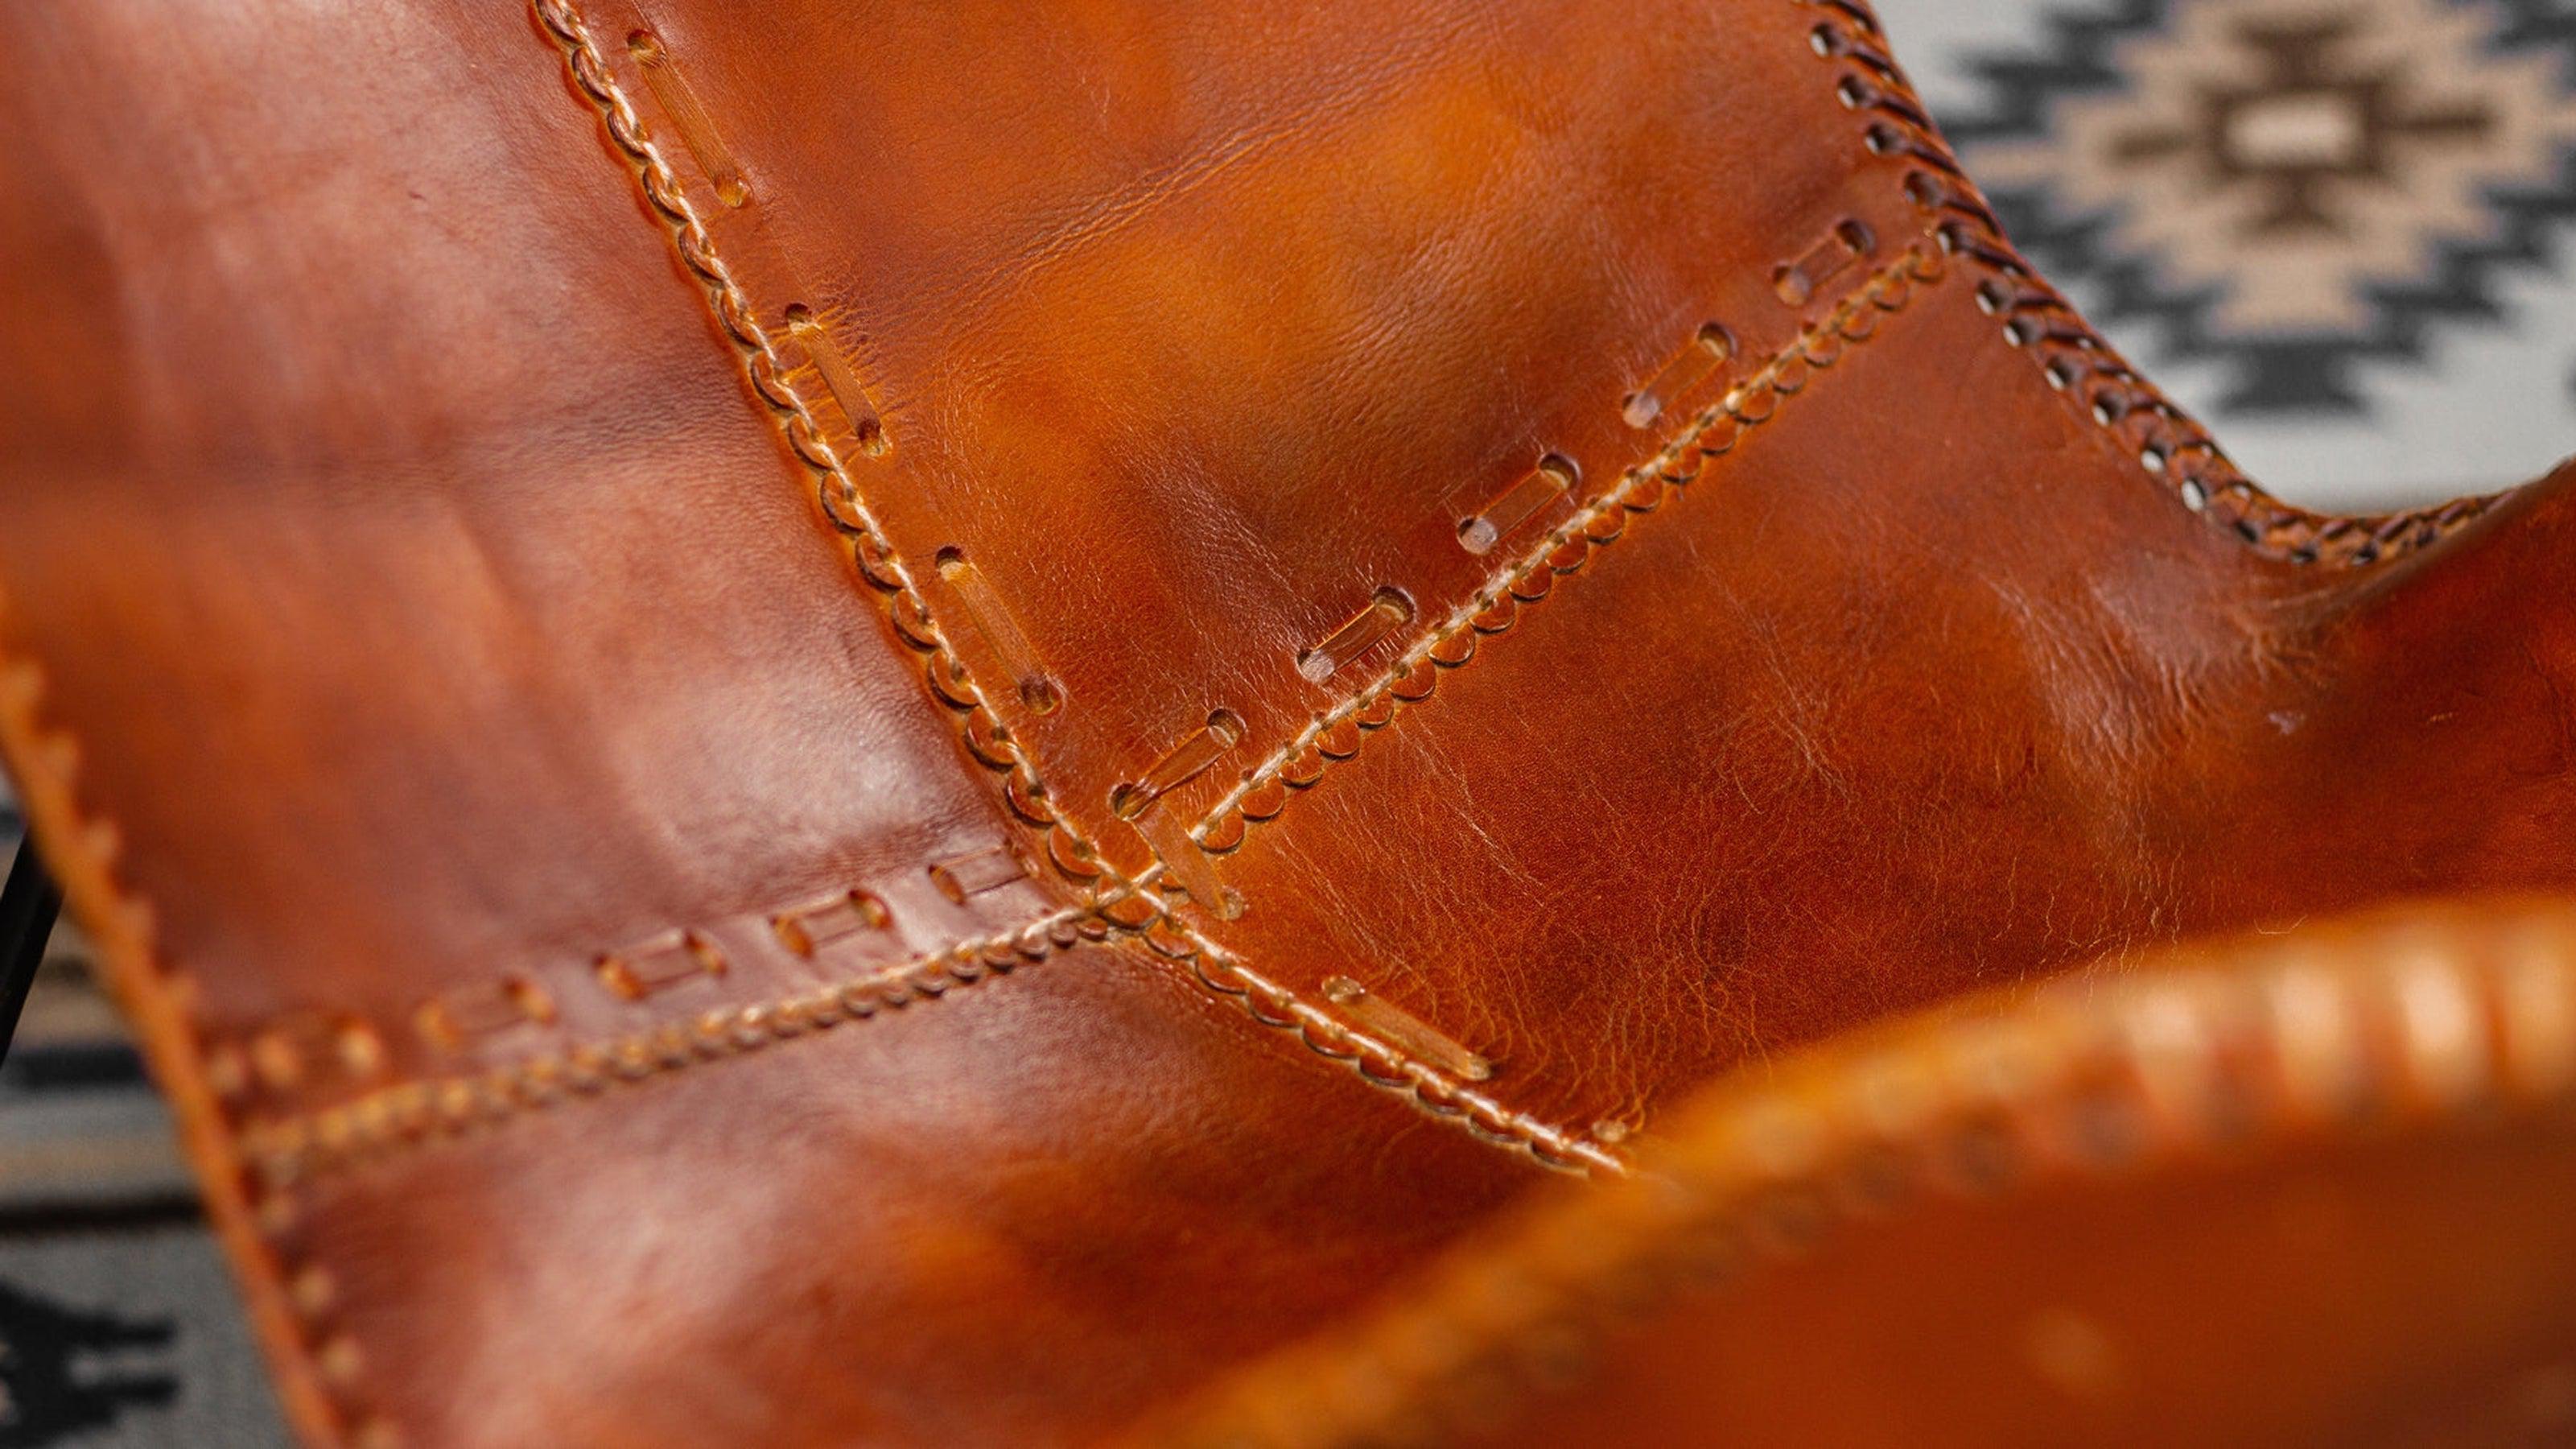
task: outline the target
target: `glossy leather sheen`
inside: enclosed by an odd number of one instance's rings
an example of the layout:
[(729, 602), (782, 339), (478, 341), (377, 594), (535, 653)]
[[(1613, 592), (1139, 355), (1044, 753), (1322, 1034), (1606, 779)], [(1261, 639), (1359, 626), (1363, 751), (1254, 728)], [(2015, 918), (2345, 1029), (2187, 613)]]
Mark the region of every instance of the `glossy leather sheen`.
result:
[(115, 4), (23, 8), (0, 24), (0, 257), (0, 749), (172, 1095), (300, 1432), (355, 1443), (1064, 1442), (1091, 1438), (1357, 1307), (1558, 1168), (1616, 1178), (1673, 1103), (1740, 1061), (1917, 1004), (2175, 940), (2432, 890), (2563, 887), (2576, 872), (2576, 619), (2566, 607), (2576, 516), (2557, 482), (2404, 520), (2311, 520), (2252, 493), (2024, 271), (1920, 122), (1862, 7), (1828, 3), (851, 5)]
[(2135, 972), (1996, 993), (1799, 1053), (1703, 1093), (1640, 1151), (1652, 1170), (1612, 1188), (1535, 1194), (1384, 1306), (1241, 1374), (1160, 1424), (1144, 1442), (1201, 1445), (1453, 1444), (2532, 1445), (2565, 1443), (2576, 1421), (2576, 1231), (2563, 1208), (2576, 1168), (2568, 1090), (2576, 1085), (2576, 914), (2565, 905), (2486, 900), (2309, 925), (2155, 959)]

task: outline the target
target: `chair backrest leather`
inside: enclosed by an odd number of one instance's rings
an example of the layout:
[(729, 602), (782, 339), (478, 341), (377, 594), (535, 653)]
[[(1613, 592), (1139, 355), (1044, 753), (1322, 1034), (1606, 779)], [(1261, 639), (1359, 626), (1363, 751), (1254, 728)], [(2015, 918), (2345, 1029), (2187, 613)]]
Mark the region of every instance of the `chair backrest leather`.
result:
[(0, 754), (145, 1035), (302, 1433), (363, 1443), (1068, 1441), (1100, 1433), (1353, 1307), (1558, 1169), (1616, 1179), (1675, 1102), (1733, 1066), (1913, 1005), (2175, 940), (2420, 892), (2569, 883), (2576, 517), (2561, 482), (2394, 519), (2319, 519), (2264, 497), (2013, 255), (1853, 3), (851, 5), (541, 0), (528, 11), (406, 0), (353, 8), (110, 2), (21, 8), (0, 23), (0, 256)]

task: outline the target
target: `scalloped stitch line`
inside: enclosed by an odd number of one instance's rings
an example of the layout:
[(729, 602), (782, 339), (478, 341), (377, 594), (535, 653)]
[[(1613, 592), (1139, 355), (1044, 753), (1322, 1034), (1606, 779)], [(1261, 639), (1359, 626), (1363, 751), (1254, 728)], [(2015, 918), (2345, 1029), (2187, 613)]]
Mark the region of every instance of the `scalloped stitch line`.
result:
[(1114, 927), (1086, 907), (1069, 905), (1024, 924), (793, 995), (747, 1006), (713, 1009), (695, 1020), (537, 1054), (470, 1075), (422, 1078), (382, 1087), (336, 1107), (255, 1124), (244, 1134), (244, 1145), (270, 1179), (281, 1184), (309, 1181), (324, 1170), (392, 1159), (411, 1149), (458, 1138), (523, 1112), (706, 1063), (734, 1059), (770, 1045), (932, 997), (1075, 947), (1139, 929)]
[[(999, 939), (1049, 924), (1059, 918), (1104, 918), (1107, 911), (1139, 891), (1155, 872), (1145, 872), (1143, 882), (1122, 882), (1116, 887), (1092, 891), (1071, 907), (1062, 908), (1027, 925), (996, 932), (977, 939)], [(247, 1048), (257, 1038), (296, 1018), (337, 1009), (330, 1003), (306, 1002), (231, 1029), (223, 1035), (205, 1034), (202, 1040), (217, 1050)], [(497, 990), (526, 973), (508, 972), (450, 985), (449, 991)], [(647, 932), (631, 939), (651, 940), (657, 934), (699, 934), (702, 927), (675, 922), (659, 933)], [(389, 1024), (381, 1019), (366, 1019), (370, 1028), (387, 1031)], [(616, 954), (616, 947), (591, 952), (594, 959)], [(280, 1112), (271, 1120), (316, 1114)], [(371, 1092), (389, 1089), (372, 1087)], [(1112, 929), (1128, 929), (1111, 924)]]
[(1260, 1025), (1295, 1033), (1312, 1052), (1348, 1065), (1369, 1085), (1408, 1096), (1415, 1108), (1458, 1125), (1479, 1139), (1523, 1150), (1545, 1167), (1585, 1175), (1626, 1176), (1630, 1169), (1625, 1159), (1582, 1136), (1508, 1107), (1381, 1038), (1347, 1022), (1257, 972), (1188, 924), (1168, 915), (1163, 918), (1183, 942), (1176, 945), (1149, 931), (1144, 942), (1158, 953), (1187, 962), (1199, 983), (1212, 992), (1232, 998)]
[(695, 275), (750, 384), (798, 458), (814, 476), (823, 513), (832, 526), (851, 537), (855, 565), (863, 581), (884, 595), (884, 611), (899, 640), (926, 653), (925, 680), (937, 701), (960, 712), (958, 732), (971, 757), (1007, 778), (1003, 794), (1014, 815), (1042, 832), (1047, 859), (1076, 884), (1087, 886), (1104, 875), (1126, 886), (1073, 824), (1054, 811), (1033, 757), (1001, 724), (986, 692), (952, 649), (897, 550), (800, 392), (796, 390), (747, 296), (716, 249), (712, 236), (601, 55), (573, 0), (530, 0), (535, 18), (562, 54), (575, 87), (592, 107), (687, 269)]
[[(1623, 1174), (1625, 1162), (1566, 1131), (1517, 1112), (1261, 976), (1141, 893), (1149, 914), (1136, 924), (1120, 924), (1092, 907), (1068, 906), (1009, 931), (995, 933), (795, 996), (704, 1013), (693, 1026), (677, 1024), (530, 1056), (476, 1075), (418, 1079), (377, 1089), (340, 1106), (252, 1125), (242, 1143), (272, 1185), (307, 1184), (330, 1171), (381, 1162), (503, 1122), (519, 1114), (698, 1065), (740, 1058), (766, 1046), (901, 1007), (1091, 942), (1142, 935), (1158, 956), (1189, 963), (1195, 983), (1215, 994), (1234, 998), (1262, 1025), (1295, 1031), (1317, 1053), (1352, 1064), (1369, 1085), (1409, 1094), (1418, 1107), (1499, 1145), (1523, 1148), (1546, 1166)], [(1187, 944), (1174, 945), (1157, 927)], [(1265, 1016), (1260, 1003), (1283, 1015)]]
[[(2399, 514), (2323, 515), (2283, 503), (2252, 482), (2223, 452), (2207, 429), (2140, 373), (2019, 252), (1931, 119), (1903, 70), (1885, 50), (1857, 42), (1826, 19), (1812, 32), (1814, 53), (1837, 66), (1836, 95), (1846, 109), (1876, 113), (1863, 137), (1872, 156), (1905, 155), (1941, 173), (1937, 180), (1915, 171), (1899, 183), (1918, 209), (1955, 214), (1934, 232), (1945, 253), (1963, 255), (1991, 276), (1978, 299), (1987, 312), (2004, 317), (2007, 342), (2040, 363), (2048, 380), (2150, 478), (2190, 510), (2224, 526), (2259, 557), (2303, 566), (2327, 558), (2353, 568), (2390, 560), (2428, 546), (2486, 512), (2515, 490), (2469, 496)], [(1884, 42), (1884, 30), (1866, 0), (1789, 0), (1793, 4), (1837, 13), (1873, 42)], [(2100, 391), (2077, 383), (2085, 372), (2110, 384)], [(2175, 467), (2186, 454), (2204, 460), (2198, 472)], [(2136, 437), (2123, 429), (2137, 419), (2148, 420)], [(1918, 175), (1932, 198), (1916, 194)]]
[[(1394, 688), (1420, 670), (1462, 667), (1474, 657), (1474, 634), (1504, 632), (1524, 604), (1533, 605), (1548, 594), (1526, 597), (1513, 594), (1514, 584), (1553, 568), (1551, 556), (1579, 546), (1583, 557), (1555, 572), (1574, 573), (1597, 551), (1625, 534), (1619, 512), (1645, 512), (1659, 505), (1663, 489), (1696, 476), (1696, 462), (1675, 478), (1686, 457), (1722, 421), (1750, 429), (1774, 414), (1746, 415), (1742, 410), (1802, 361), (1833, 361), (1842, 342), (1860, 343), (1876, 331), (1853, 334), (1847, 329), (1873, 309), (1893, 312), (1906, 304), (1912, 284), (1936, 285), (1946, 271), (1918, 240), (1851, 290), (1819, 319), (1716, 402), (1693, 417), (1661, 450), (1633, 468), (1523, 554), (1497, 569), (1479, 589), (1368, 684), (1306, 725), (1217, 802), (1189, 834), (1219, 854), (1238, 848), (1255, 816), (1245, 814), (1245, 829), (1232, 842), (1209, 844), (1219, 825), (1257, 791), (1281, 780), (1286, 768), (1333, 729), (1384, 703), (1384, 716), (1360, 722), (1368, 730), (1381, 728), (1421, 695), (1409, 696)], [(1344, 753), (1322, 753), (1314, 777), (1289, 786), (1296, 793), (1312, 786), (1332, 764), (1357, 754), (1357, 746)], [(1447, 658), (1442, 651), (1463, 635), (1468, 642), (1465, 652)], [(1477, 622), (1503, 608), (1513, 613), (1497, 626)], [(1774, 393), (1775, 402), (1798, 394), (1783, 389)]]

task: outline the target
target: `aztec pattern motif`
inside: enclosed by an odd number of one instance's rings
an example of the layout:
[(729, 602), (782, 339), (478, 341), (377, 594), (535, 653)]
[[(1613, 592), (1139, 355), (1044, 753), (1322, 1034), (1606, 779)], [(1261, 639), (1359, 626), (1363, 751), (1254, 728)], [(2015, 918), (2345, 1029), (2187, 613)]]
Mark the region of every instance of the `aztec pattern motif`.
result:
[(2576, 268), (2568, 256), (2576, 205), (2576, 10), (2557, 0), (1888, 0), (1881, 10), (1942, 123), (2019, 243), (2125, 350), (2207, 420), (2260, 481), (2294, 502), (2331, 509), (2418, 503), (2518, 482), (2567, 450), (2576, 422)]

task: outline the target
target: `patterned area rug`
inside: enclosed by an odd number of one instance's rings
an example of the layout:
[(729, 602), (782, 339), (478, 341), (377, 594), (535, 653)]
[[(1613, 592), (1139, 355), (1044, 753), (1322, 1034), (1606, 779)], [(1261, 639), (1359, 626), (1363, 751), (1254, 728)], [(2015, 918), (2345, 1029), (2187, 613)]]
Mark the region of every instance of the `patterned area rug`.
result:
[[(2427, 502), (2526, 480), (2576, 445), (2576, 268), (2567, 261), (2576, 203), (2576, 0), (1880, 0), (1900, 53), (2022, 244), (2128, 353), (2203, 417), (2244, 465), (2283, 497), (2318, 508), (2363, 510)], [(171, 1145), (167, 1122), (70, 935), (56, 949), (0, 1081), (0, 1446), (273, 1445), (285, 1440), (250, 1339)]]
[(2291, 502), (2356, 511), (2424, 503), (2524, 482), (2576, 448), (2576, 270), (2567, 257), (2576, 205), (2576, 7), (2563, 0), (1882, 0), (1879, 9), (1922, 91), (2019, 242), (2137, 364), (2198, 413), (2248, 472)]

